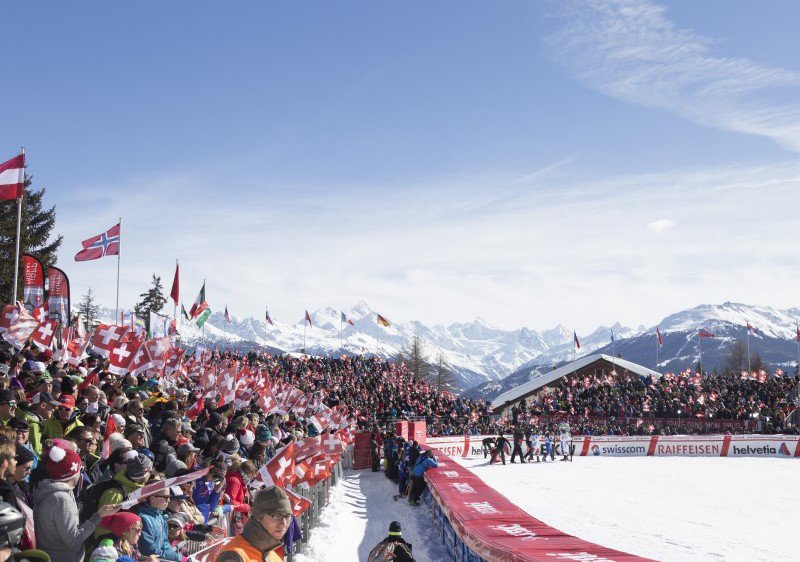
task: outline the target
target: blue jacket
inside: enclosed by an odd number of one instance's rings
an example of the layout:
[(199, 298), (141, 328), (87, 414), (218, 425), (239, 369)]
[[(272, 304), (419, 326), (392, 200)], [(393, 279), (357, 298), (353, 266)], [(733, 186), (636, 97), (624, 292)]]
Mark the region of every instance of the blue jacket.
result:
[(438, 463), (434, 458), (430, 457), (422, 458), (424, 457), (420, 456), (417, 461), (414, 467), (413, 471), (413, 475), (418, 478), (422, 477), (425, 471), (429, 468), (433, 468), (438, 467)]
[(138, 513), (142, 521), (142, 532), (138, 544), (139, 551), (144, 555), (156, 555), (163, 559), (174, 561), (182, 561), (182, 556), (174, 550), (169, 541), (167, 523), (167, 515), (162, 511), (154, 508), (148, 505), (143, 505), (139, 508)]
[[(210, 480), (204, 478), (200, 478), (195, 483), (193, 494), (193, 499), (197, 508), (203, 515), (205, 519), (204, 523), (208, 523), (211, 513), (218, 506), (221, 494), (214, 491), (214, 483)], [(231, 505), (223, 505), (223, 513), (227, 513), (231, 511)]]

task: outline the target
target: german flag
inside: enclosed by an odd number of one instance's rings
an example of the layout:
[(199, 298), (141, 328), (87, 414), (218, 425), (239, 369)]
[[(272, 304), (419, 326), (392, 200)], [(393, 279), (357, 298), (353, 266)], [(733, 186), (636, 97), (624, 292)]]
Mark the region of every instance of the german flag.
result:
[(385, 318), (379, 314), (377, 316), (377, 323), (385, 327), (387, 327), (391, 325), (390, 321), (389, 321)]

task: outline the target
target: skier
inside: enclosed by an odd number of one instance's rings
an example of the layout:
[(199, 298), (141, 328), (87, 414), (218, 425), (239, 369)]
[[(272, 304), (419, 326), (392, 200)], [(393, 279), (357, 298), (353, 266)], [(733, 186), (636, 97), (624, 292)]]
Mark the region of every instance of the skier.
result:
[(572, 456), (570, 424), (564, 422), (559, 425), (559, 433), (560, 431), (559, 440), (560, 446), (563, 457), (561, 461), (571, 460)]

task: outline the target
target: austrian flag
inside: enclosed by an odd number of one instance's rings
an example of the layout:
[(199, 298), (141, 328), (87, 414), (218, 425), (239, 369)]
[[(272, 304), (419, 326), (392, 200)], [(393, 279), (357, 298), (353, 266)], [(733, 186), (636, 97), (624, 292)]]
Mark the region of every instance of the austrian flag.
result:
[(0, 200), (11, 200), (21, 198), (24, 192), (24, 179), (25, 157), (24, 153), (0, 164)]

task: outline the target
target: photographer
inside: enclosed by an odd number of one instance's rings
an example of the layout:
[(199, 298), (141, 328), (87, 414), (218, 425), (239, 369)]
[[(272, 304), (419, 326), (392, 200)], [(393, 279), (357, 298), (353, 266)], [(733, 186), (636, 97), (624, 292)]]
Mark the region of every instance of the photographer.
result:
[(427, 485), (424, 479), (425, 470), (438, 467), (438, 464), (433, 454), (432, 450), (428, 450), (421, 453), (417, 459), (412, 472), (412, 487), (409, 499), (410, 505), (419, 505), (419, 499)]

